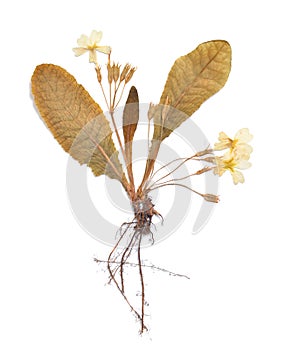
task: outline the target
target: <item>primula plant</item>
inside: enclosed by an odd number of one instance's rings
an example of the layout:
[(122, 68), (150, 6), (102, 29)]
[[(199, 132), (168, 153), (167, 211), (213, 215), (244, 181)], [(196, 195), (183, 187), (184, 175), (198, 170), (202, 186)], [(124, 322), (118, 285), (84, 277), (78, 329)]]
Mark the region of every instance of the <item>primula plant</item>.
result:
[[(136, 69), (129, 64), (114, 63), (111, 58), (111, 46), (99, 46), (103, 32), (92, 31), (90, 37), (83, 35), (77, 40), (78, 46), (73, 49), (76, 57), (89, 52), (89, 62), (93, 65), (95, 78), (104, 97), (107, 112), (105, 113), (84, 88), (76, 82), (75, 78), (59, 66), (51, 64), (42, 64), (37, 66), (32, 77), (32, 92), (36, 106), (45, 123), (64, 150), (80, 163), (89, 166), (95, 176), (105, 175), (120, 182), (129, 199), (133, 212), (133, 218), (128, 222), (123, 223), (117, 233), (117, 242), (105, 260), (94, 259), (106, 263), (110, 281), (119, 291), (140, 323), (140, 332), (147, 330), (145, 319), (145, 297), (144, 268), (151, 267), (143, 262), (141, 249), (143, 241), (155, 242), (154, 216), (163, 221), (163, 214), (156, 209), (151, 197), (151, 192), (160, 187), (173, 186), (181, 186), (208, 201), (216, 203), (220, 200), (216, 194), (202, 193), (182, 183), (185, 178), (168, 178), (178, 169), (186, 164), (190, 167), (193, 162), (201, 164), (200, 169), (191, 173), (189, 177), (211, 172), (221, 177), (228, 170), (236, 184), (245, 182), (243, 175), (238, 169), (247, 169), (250, 165), (249, 160), (252, 149), (248, 143), (252, 137), (247, 129), (240, 129), (232, 140), (222, 131), (213, 148), (208, 147), (186, 157), (177, 159), (169, 159), (169, 163), (155, 170), (157, 157), (162, 142), (200, 107), (202, 103), (222, 88), (226, 82), (231, 68), (231, 49), (228, 42), (221, 40), (215, 40), (202, 43), (193, 51), (177, 59), (171, 68), (158, 104), (150, 103), (148, 113), (148, 150), (144, 172), (137, 187), (133, 172), (133, 141), (140, 117), (138, 92), (134, 86), (130, 87), (123, 111), (120, 116), (115, 113), (124, 95), (127, 85), (131, 81)], [(128, 264), (138, 271), (140, 304), (137, 308), (131, 301), (126, 287), (128, 283), (125, 269)], [(176, 164), (174, 170), (156, 179), (156, 175), (172, 163)], [(106, 62), (103, 66), (99, 65), (97, 56), (105, 54)], [(122, 130), (119, 131), (117, 118), (122, 118)], [(114, 137), (119, 149), (115, 148)], [(153, 134), (150, 141), (150, 130)], [(114, 234), (106, 231), (107, 235)]]

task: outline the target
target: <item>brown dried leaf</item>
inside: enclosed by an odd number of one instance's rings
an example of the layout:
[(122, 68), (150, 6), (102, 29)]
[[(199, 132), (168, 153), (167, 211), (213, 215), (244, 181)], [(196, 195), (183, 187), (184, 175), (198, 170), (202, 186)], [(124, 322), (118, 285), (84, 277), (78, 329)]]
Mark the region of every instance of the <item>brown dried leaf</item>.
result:
[(137, 126), (139, 119), (139, 101), (138, 94), (136, 88), (132, 86), (129, 93), (123, 113), (123, 131), (125, 147), (125, 151), (127, 167), (128, 172), (130, 180), (133, 184), (132, 161), (132, 143)]
[[(160, 105), (165, 105), (169, 100), (169, 104), (175, 109), (171, 109), (162, 124), (161, 117), (157, 114), (154, 120), (155, 125), (153, 138), (163, 140), (184, 121), (190, 117), (201, 105), (205, 101), (221, 89), (227, 81), (231, 66), (231, 48), (228, 42), (220, 40), (215, 40), (200, 44), (196, 49), (188, 54), (177, 59), (171, 69), (168, 76), (160, 101)], [(160, 130), (163, 123), (163, 131)]]
[(118, 158), (118, 153), (114, 145), (112, 138), (112, 131), (108, 122), (99, 105), (95, 102), (84, 88), (76, 82), (75, 78), (62, 68), (58, 66), (50, 64), (43, 64), (36, 67), (32, 79), (32, 92), (36, 106), (43, 119), (55, 138), (63, 148), (68, 153), (81, 164), (87, 164), (92, 170), (95, 176), (105, 174), (111, 178), (119, 180), (126, 189), (127, 181), (123, 172), (122, 167)]
[(215, 40), (200, 44), (196, 49), (188, 54), (177, 59), (171, 69), (168, 76), (160, 101), (160, 105), (155, 106), (153, 110), (154, 130), (152, 142), (149, 153), (144, 176), (139, 189), (140, 191), (152, 172), (161, 142), (194, 113), (201, 105), (205, 101), (221, 89), (227, 81), (231, 66), (231, 48), (228, 42), (220, 40)]

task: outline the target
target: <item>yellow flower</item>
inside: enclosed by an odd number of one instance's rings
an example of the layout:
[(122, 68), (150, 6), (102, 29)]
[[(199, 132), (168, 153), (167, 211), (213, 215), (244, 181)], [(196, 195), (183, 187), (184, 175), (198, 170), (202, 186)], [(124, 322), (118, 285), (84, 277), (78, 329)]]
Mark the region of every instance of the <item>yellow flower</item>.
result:
[(252, 151), (252, 147), (247, 143), (251, 141), (251, 140), (253, 136), (250, 134), (248, 129), (247, 128), (243, 128), (238, 131), (235, 135), (234, 139), (229, 138), (224, 132), (220, 132), (219, 135), (219, 142), (214, 144), (214, 150), (221, 150), (229, 148), (230, 152), (233, 152), (237, 154), (239, 158), (244, 158), (242, 159), (248, 160)]
[(89, 62), (94, 62), (97, 66), (97, 56), (96, 51), (101, 52), (106, 54), (110, 54), (111, 50), (111, 46), (100, 46), (96, 45), (101, 41), (102, 36), (102, 32), (100, 31), (98, 32), (94, 29), (91, 33), (90, 37), (83, 35), (77, 40), (77, 44), (80, 46), (76, 48), (72, 48), (76, 56), (79, 56), (89, 51)]
[(237, 153), (235, 152), (228, 151), (228, 152), (223, 155), (223, 156), (215, 158), (216, 166), (213, 171), (216, 175), (222, 176), (226, 171), (230, 171), (231, 174), (233, 179), (234, 184), (243, 183), (244, 183), (244, 177), (242, 173), (238, 170), (237, 169), (243, 170), (248, 168), (252, 165), (249, 162)]

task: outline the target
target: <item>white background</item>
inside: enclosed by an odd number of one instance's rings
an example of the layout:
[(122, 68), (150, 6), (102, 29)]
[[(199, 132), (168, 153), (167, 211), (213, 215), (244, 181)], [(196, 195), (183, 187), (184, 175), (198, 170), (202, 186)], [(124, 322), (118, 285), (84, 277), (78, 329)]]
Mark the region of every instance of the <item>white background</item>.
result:
[[(1, 3), (1, 138), (1, 169), (0, 316), (0, 348), (4, 350), (19, 349), (156, 349), (166, 347), (184, 349), (285, 349), (285, 308), (285, 259), (283, 142), (284, 138), (284, 26), (282, 1), (163, 1), (76, 1), (35, 1), (27, 0)], [(133, 82), (137, 86), (142, 102), (158, 101), (169, 69), (176, 58), (192, 50), (201, 42), (213, 39), (229, 40), (233, 50), (232, 72), (225, 88), (203, 105), (192, 118), (213, 142), (221, 129), (232, 136), (239, 128), (246, 127), (254, 134), (252, 168), (245, 172), (246, 183), (234, 187), (229, 176), (223, 178), (220, 187), (221, 200), (207, 226), (197, 235), (191, 235), (191, 212), (178, 231), (168, 239), (144, 252), (154, 264), (191, 276), (189, 281), (159, 273), (147, 273), (147, 299), (150, 303), (149, 334), (143, 337), (138, 336), (138, 325), (114, 286), (106, 286), (107, 277), (93, 261), (93, 256), (107, 257), (109, 249), (87, 235), (78, 224), (70, 211), (65, 188), (67, 156), (54, 140), (37, 115), (30, 97), (29, 82), (35, 66), (43, 62), (59, 64), (65, 68), (96, 97), (94, 76), (86, 57), (75, 58), (71, 50), (80, 34), (89, 34), (93, 28), (104, 32), (102, 43), (113, 46), (114, 59), (123, 63), (127, 61), (138, 67)], [(98, 185), (98, 197), (105, 195)]]

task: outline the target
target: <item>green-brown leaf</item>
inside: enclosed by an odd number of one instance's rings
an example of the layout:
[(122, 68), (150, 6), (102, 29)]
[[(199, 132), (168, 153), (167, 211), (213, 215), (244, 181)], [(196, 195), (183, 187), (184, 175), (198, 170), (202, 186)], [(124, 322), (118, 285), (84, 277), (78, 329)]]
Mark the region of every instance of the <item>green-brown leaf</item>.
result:
[(152, 172), (161, 142), (186, 120), (210, 97), (220, 90), (226, 82), (231, 68), (231, 48), (228, 42), (221, 40), (215, 40), (200, 44), (196, 49), (188, 54), (177, 59), (172, 67), (170, 71), (160, 100), (160, 104), (153, 108), (153, 112), (154, 132), (143, 179), (139, 189), (140, 191)]
[(188, 54), (177, 59), (171, 69), (168, 76), (160, 101), (160, 105), (165, 105), (168, 100), (171, 107), (173, 107), (163, 122), (163, 130), (161, 133), (161, 120), (159, 115), (156, 115), (154, 119), (155, 126), (153, 138), (162, 140), (166, 137), (184, 121), (190, 117), (201, 105), (205, 101), (221, 89), (227, 81), (231, 66), (231, 48), (227, 41), (215, 40), (200, 44), (196, 49)]
[(68, 153), (81, 164), (87, 164), (92, 170), (95, 176), (104, 174), (121, 182), (125, 188), (127, 181), (118, 158), (118, 153), (114, 145), (112, 138), (112, 131), (108, 122), (99, 105), (95, 102), (84, 88), (76, 82), (75, 78), (62, 68), (58, 66), (50, 64), (43, 64), (36, 67), (35, 71), (32, 77), (32, 91), (37, 108), (41, 116), (55, 138), (63, 148)]
[(138, 94), (136, 88), (132, 86), (129, 93), (123, 113), (123, 131), (125, 147), (125, 151), (127, 167), (128, 172), (130, 180), (133, 184), (132, 161), (132, 143), (139, 119), (139, 101)]

